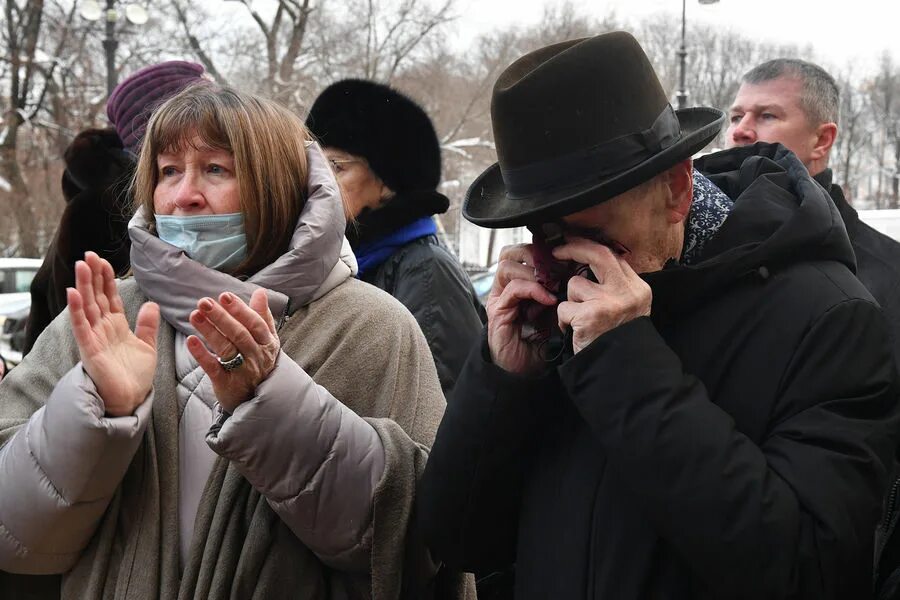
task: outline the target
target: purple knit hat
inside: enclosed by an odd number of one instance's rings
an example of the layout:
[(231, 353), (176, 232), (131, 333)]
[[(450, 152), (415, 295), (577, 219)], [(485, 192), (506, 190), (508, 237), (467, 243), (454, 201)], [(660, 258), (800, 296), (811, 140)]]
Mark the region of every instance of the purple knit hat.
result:
[(157, 106), (190, 84), (200, 80), (204, 72), (204, 67), (196, 63), (184, 61), (167, 61), (140, 69), (117, 85), (107, 100), (107, 115), (126, 148), (134, 152), (138, 150), (150, 117)]

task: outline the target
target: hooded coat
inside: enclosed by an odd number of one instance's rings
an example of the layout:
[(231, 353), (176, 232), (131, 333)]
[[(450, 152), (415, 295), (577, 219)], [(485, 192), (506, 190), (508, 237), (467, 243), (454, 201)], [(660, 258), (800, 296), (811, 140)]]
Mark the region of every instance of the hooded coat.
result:
[[(832, 183), (832, 169), (825, 169), (813, 178), (825, 188), (840, 212), (857, 260), (857, 276), (880, 305), (890, 325), (895, 351), (895, 360), (900, 361), (900, 243), (861, 221), (857, 212), (846, 199), (841, 186)], [(876, 577), (880, 598), (900, 598), (900, 540), (896, 534), (897, 511), (900, 500), (900, 465), (895, 465), (893, 482), (886, 498), (885, 513), (876, 538)]]
[(900, 243), (861, 221), (857, 212), (846, 199), (840, 186), (832, 182), (832, 169), (827, 169), (813, 177), (826, 190), (836, 206), (845, 225), (857, 262), (857, 276), (880, 305), (890, 325), (896, 351), (895, 356), (900, 362)]
[(116, 274), (124, 272), (129, 264), (130, 244), (127, 233), (128, 214), (130, 201), (127, 189), (134, 167), (134, 159), (125, 149), (114, 129), (89, 129), (79, 133), (64, 153), (65, 169), (62, 179), (62, 191), (67, 203), (53, 239), (42, 264), (31, 284), (31, 308), (26, 326), (24, 353), (29, 352), (37, 338), (49, 324), (66, 306), (66, 288), (75, 286), (74, 270), (76, 261), (83, 259), (85, 252), (93, 251), (110, 262)]
[(898, 433), (897, 378), (885, 317), (852, 272), (854, 257), (838, 211), (793, 154), (777, 145), (734, 149), (706, 162), (709, 178), (734, 201), (730, 214), (690, 267), (678, 263), (644, 277), (654, 292), (651, 316), (634, 320), (608, 332), (562, 365), (534, 378), (512, 375), (491, 364), (486, 344), (469, 358), (440, 427), (421, 486), (420, 520), (435, 554), (447, 563), (473, 570), (493, 570), (516, 564), (515, 597), (525, 599), (865, 598), (871, 591), (873, 539)]

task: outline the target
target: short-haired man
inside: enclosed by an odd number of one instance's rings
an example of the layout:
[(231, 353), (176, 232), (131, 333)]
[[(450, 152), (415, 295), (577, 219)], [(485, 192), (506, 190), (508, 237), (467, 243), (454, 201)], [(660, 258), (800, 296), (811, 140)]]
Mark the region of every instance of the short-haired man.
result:
[(749, 145), (758, 142), (781, 143), (796, 154), (812, 175), (829, 193), (842, 217), (857, 260), (857, 276), (881, 305), (892, 328), (897, 359), (900, 360), (900, 243), (879, 232), (861, 221), (855, 209), (848, 203), (840, 186), (832, 182), (832, 170), (828, 168), (830, 153), (838, 133), (839, 102), (839, 88), (832, 76), (819, 66), (799, 59), (779, 58), (758, 65), (745, 74), (730, 110), (726, 141), (728, 147)]
[[(762, 63), (745, 74), (729, 112), (730, 123), (726, 133), (726, 145), (730, 147), (751, 145), (760, 142), (780, 143), (795, 153), (816, 181), (828, 191), (843, 220), (856, 257), (856, 275), (883, 309), (893, 335), (895, 360), (900, 362), (900, 244), (861, 221), (856, 210), (848, 203), (841, 187), (832, 181), (833, 173), (828, 166), (831, 150), (839, 131), (839, 88), (832, 76), (819, 66), (799, 59), (779, 58)], [(876, 558), (881, 564), (878, 575), (879, 589), (888, 576), (900, 567), (900, 538), (895, 531), (895, 514), (900, 506), (900, 480), (895, 466), (894, 481), (889, 492), (884, 521), (879, 528), (876, 545)], [(702, 171), (708, 167), (702, 158), (695, 166)], [(893, 583), (900, 589), (900, 580)]]
[(781, 143), (793, 151), (814, 177), (827, 168), (831, 151), (837, 135), (840, 103), (838, 86), (832, 76), (819, 66), (799, 59), (780, 58), (763, 63), (746, 72), (729, 112), (729, 126), (726, 133), (726, 147), (750, 145), (759, 142)]
[[(436, 558), (463, 569), (484, 572), (516, 565), (515, 596), (522, 599), (754, 598), (864, 598), (871, 590), (873, 537), (898, 430), (898, 382), (883, 314), (851, 271), (853, 253), (830, 201), (793, 154), (777, 144), (731, 150), (710, 179), (694, 173), (690, 157), (715, 138), (725, 117), (722, 112), (704, 107), (673, 111), (644, 52), (631, 35), (619, 32), (544, 47), (517, 60), (501, 74), (493, 90), (492, 118), (499, 161), (472, 183), (463, 209), (467, 219), (488, 227), (530, 226), (535, 244), (505, 248), (489, 300), (486, 341), (464, 366), (431, 451), (417, 503), (421, 529)], [(557, 326), (566, 332), (560, 345), (551, 331)]]

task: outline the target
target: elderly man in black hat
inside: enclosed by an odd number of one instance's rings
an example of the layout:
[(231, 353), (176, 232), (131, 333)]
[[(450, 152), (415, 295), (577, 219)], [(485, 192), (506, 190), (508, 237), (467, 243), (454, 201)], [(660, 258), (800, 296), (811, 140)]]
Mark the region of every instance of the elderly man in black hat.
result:
[(549, 46), (522, 57), (504, 71), (493, 88), (492, 115), (499, 162), (474, 181), (463, 209), (467, 219), (487, 227), (530, 226), (534, 244), (506, 248), (488, 302), (487, 340), (465, 365), (438, 433), (422, 483), (418, 507), (421, 526), (436, 558), (454, 567), (482, 572), (515, 566), (516, 599), (863, 598), (872, 590), (873, 537), (898, 431), (898, 382), (886, 323), (876, 303), (851, 272), (853, 253), (836, 209), (795, 156), (779, 145), (758, 147), (732, 170), (714, 173), (712, 182), (692, 170), (691, 156), (716, 137), (725, 115), (709, 107), (673, 111), (643, 50), (630, 35), (619, 32)]

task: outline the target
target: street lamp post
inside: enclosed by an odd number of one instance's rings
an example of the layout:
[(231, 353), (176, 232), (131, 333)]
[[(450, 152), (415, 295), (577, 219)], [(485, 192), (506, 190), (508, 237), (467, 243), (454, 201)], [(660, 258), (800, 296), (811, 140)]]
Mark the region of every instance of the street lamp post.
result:
[(111, 94), (117, 84), (117, 79), (115, 63), (115, 54), (118, 44), (116, 37), (115, 25), (117, 18), (115, 7), (115, 0), (106, 0), (105, 37), (102, 44), (105, 51), (107, 75), (107, 97)]
[[(676, 95), (678, 109), (682, 109), (687, 107), (688, 92), (686, 88), (686, 59), (687, 55), (686, 40), (686, 4), (687, 0), (682, 0), (681, 44), (678, 52), (679, 62), (679, 88)], [(717, 3), (720, 0), (698, 0), (700, 4), (708, 5)]]
[[(105, 53), (107, 95), (111, 94), (117, 83), (117, 77), (115, 59), (115, 55), (118, 45), (116, 25), (119, 18), (119, 13), (115, 5), (117, 0), (106, 0), (104, 11), (96, 0), (86, 0), (81, 7), (80, 14), (85, 20), (96, 21), (105, 17), (105, 36), (102, 42)], [(147, 22), (149, 18), (147, 11), (141, 6), (134, 4), (126, 4), (124, 11), (124, 17), (132, 24), (141, 25)]]
[(686, 0), (682, 0), (682, 16), (681, 39), (681, 44), (678, 53), (680, 62), (679, 77), (679, 88), (677, 94), (677, 108), (682, 109), (686, 107), (687, 103), (687, 94), (685, 78), (687, 50), (686, 47)]

